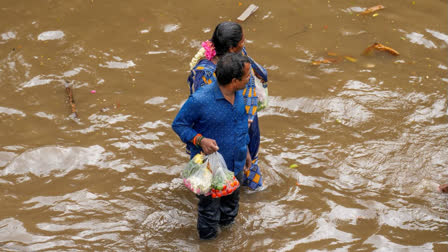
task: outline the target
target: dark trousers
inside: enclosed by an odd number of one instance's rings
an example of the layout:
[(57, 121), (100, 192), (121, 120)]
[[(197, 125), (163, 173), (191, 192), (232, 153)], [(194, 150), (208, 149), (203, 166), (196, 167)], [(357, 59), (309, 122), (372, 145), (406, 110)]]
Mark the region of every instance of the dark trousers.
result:
[[(198, 207), (198, 218), (197, 227), (199, 235), (201, 239), (210, 239), (216, 237), (218, 230), (218, 225), (225, 226), (231, 224), (237, 216), (239, 208), (240, 188), (239, 188), (230, 195), (219, 198), (213, 198), (210, 196), (204, 196), (202, 195), (198, 196), (199, 200)], [(240, 183), (242, 183), (243, 173), (242, 171), (236, 176)]]

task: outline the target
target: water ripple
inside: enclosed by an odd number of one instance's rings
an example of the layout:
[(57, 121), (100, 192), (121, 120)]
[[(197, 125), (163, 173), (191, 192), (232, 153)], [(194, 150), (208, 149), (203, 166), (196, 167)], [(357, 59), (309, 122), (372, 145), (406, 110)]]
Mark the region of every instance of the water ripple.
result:
[(63, 31), (47, 31), (38, 35), (38, 40), (44, 41), (51, 40), (55, 40), (62, 39), (65, 35)]

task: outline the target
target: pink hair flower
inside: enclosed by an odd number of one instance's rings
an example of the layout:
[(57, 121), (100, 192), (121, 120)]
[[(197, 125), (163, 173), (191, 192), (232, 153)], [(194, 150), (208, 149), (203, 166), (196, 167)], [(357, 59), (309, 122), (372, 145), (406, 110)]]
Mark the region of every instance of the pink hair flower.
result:
[(212, 60), (215, 57), (216, 53), (213, 43), (209, 40), (207, 40), (201, 43), (202, 46), (205, 50), (205, 56), (208, 60)]

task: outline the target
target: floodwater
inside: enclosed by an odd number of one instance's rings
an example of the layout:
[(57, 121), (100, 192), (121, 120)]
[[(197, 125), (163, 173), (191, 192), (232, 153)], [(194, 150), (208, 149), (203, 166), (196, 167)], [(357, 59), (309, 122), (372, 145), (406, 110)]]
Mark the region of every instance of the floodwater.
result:
[[(1, 0), (0, 8), (0, 251), (234, 251), (242, 249), (252, 251), (358, 250), (369, 251), (448, 251), (447, 196), (437, 192), (438, 184), (448, 183), (448, 125), (446, 104), (448, 77), (448, 4), (447, 0), (347, 1), (266, 1), (254, 1), (260, 8), (243, 23), (249, 54), (269, 70), (270, 107), (259, 114), (262, 134), (260, 159), (264, 177), (264, 190), (256, 192), (243, 189), (240, 212), (235, 224), (222, 230), (214, 241), (199, 241), (196, 231), (197, 198), (181, 183), (180, 172), (188, 160), (183, 144), (170, 128), (171, 122), (188, 94), (186, 80), (189, 62), (203, 40), (210, 38), (215, 25), (222, 21), (235, 20), (251, 2), (243, 1), (111, 1), (101, 0), (43, 1)], [(375, 41), (398, 51), (400, 56), (378, 51), (366, 56), (360, 54)], [(72, 117), (65, 86), (72, 88), (78, 119)], [(362, 10), (378, 4), (386, 6), (375, 14), (361, 15)], [(337, 59), (335, 63), (315, 65), (311, 62), (330, 58)]]

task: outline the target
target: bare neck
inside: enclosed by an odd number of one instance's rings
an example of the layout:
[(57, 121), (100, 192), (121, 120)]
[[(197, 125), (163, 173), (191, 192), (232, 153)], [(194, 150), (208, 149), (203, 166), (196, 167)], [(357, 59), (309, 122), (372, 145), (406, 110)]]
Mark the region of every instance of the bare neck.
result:
[(222, 86), (218, 84), (221, 91), (224, 97), (227, 101), (233, 105), (235, 100), (235, 91), (230, 84), (225, 86)]

